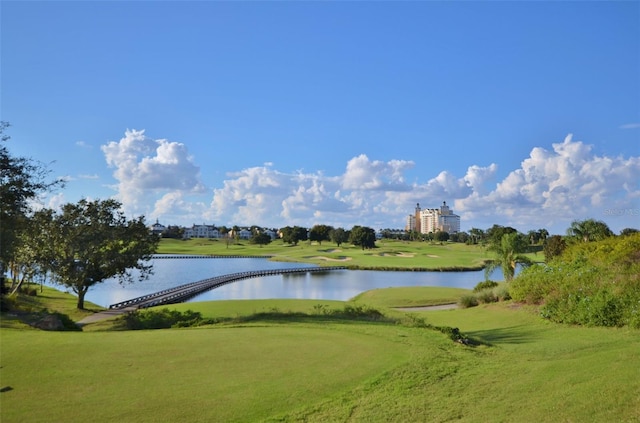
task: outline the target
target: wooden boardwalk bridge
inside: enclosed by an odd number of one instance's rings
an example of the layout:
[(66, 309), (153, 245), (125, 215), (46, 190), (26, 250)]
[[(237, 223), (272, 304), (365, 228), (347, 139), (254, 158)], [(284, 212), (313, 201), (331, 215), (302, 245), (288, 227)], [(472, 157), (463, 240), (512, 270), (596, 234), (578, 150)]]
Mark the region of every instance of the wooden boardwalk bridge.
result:
[(213, 277), (203, 280), (182, 285), (175, 287), (110, 305), (109, 310), (127, 309), (136, 308), (134, 309), (146, 308), (161, 305), (179, 303), (185, 301), (206, 291), (220, 287), (230, 283), (245, 279), (257, 277), (286, 274), (316, 272), (322, 272), (347, 269), (343, 266), (332, 266), (330, 267), (315, 267), (265, 270), (242, 272)]

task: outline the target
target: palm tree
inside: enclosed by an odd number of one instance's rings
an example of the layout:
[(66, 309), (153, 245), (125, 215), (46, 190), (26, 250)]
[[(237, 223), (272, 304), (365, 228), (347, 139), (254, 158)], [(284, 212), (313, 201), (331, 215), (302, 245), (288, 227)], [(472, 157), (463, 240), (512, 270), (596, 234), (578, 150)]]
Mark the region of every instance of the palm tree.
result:
[(539, 238), (542, 242), (543, 243), (544, 243), (549, 235), (549, 232), (545, 229), (543, 228), (538, 230)]
[(605, 222), (588, 219), (581, 221), (575, 220), (572, 222), (570, 227), (567, 231), (568, 236), (583, 242), (587, 242), (598, 241), (614, 235), (614, 234)]
[(476, 228), (472, 228), (469, 232), (472, 239), (472, 244), (476, 244), (484, 238), (485, 234), (484, 230)]
[(499, 242), (489, 246), (488, 250), (494, 252), (495, 256), (493, 260), (488, 261), (485, 271), (485, 277), (488, 277), (496, 268), (501, 268), (506, 282), (510, 282), (514, 277), (516, 266), (519, 264), (523, 266), (529, 266), (534, 263), (522, 253), (526, 252), (527, 246), (527, 242), (516, 232), (511, 232), (503, 235)]

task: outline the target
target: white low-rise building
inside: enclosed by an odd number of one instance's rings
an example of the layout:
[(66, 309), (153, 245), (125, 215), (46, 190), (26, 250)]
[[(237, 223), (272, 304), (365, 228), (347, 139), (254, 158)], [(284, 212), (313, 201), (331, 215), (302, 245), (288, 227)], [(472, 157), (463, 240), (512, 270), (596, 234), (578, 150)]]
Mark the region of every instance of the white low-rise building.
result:
[(238, 234), (239, 239), (245, 239), (247, 240), (251, 238), (252, 236), (252, 232), (249, 230), (245, 228), (244, 228), (240, 230)]
[(220, 238), (221, 235), (218, 229), (213, 225), (194, 225), (190, 228), (185, 228), (183, 238)]

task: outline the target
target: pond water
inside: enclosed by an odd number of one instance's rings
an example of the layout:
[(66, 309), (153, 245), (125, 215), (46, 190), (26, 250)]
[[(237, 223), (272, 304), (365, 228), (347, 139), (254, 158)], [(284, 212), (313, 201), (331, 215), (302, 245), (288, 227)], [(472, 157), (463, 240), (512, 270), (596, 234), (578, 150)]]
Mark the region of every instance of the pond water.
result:
[[(378, 288), (416, 286), (439, 286), (471, 289), (479, 282), (484, 280), (484, 271), (452, 272), (415, 272), (348, 270), (335, 270), (326, 272), (269, 276), (242, 280), (202, 293), (189, 301), (203, 301), (239, 299), (272, 299), (276, 298), (307, 299), (347, 300), (362, 292)], [(154, 274), (147, 280), (130, 284), (121, 285), (113, 278), (91, 287), (85, 300), (106, 307), (112, 304), (179, 285), (221, 275), (239, 272), (272, 269), (316, 267), (310, 264), (274, 262), (265, 259), (247, 258), (217, 258), (213, 259), (193, 258), (182, 258), (178, 259), (153, 259)], [(489, 278), (493, 280), (502, 280), (502, 273), (498, 270)]]

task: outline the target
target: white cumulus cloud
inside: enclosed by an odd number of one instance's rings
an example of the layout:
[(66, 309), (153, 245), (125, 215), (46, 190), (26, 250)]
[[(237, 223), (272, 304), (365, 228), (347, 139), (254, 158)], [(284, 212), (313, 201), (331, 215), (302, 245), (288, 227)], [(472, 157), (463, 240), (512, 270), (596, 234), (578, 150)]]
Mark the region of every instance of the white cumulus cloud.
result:
[[(193, 160), (184, 144), (163, 139), (155, 140), (145, 135), (144, 130), (127, 130), (124, 137), (118, 141), (112, 141), (101, 147), (108, 165), (115, 169), (113, 175), (118, 182), (115, 188), (117, 192), (116, 197), (123, 203), (123, 207), (129, 212), (139, 214), (157, 213), (171, 206), (174, 211), (179, 202), (169, 200), (179, 198), (188, 193), (203, 193), (205, 188), (200, 179), (200, 170)], [(157, 202), (154, 211), (150, 207), (158, 196), (168, 196)]]
[[(287, 225), (311, 226), (318, 223), (346, 227), (357, 224), (380, 228), (402, 228), (418, 201), (423, 208), (438, 207), (445, 200), (462, 219), (462, 230), (474, 227), (486, 228), (494, 224), (509, 225), (524, 230), (542, 228), (565, 230), (573, 219), (594, 218), (607, 221), (614, 230), (637, 226), (638, 204), (640, 197), (640, 157), (612, 157), (595, 155), (591, 146), (568, 136), (561, 142), (551, 144), (551, 148), (537, 147), (503, 178), (497, 180), (498, 164), (469, 164), (463, 176), (448, 170), (438, 170), (406, 160), (373, 160), (363, 153), (347, 161), (342, 173), (331, 175), (313, 171), (281, 172), (273, 162), (228, 173), (217, 185), (209, 202), (203, 199), (204, 188), (198, 167), (182, 143), (151, 139), (143, 131), (127, 130), (123, 139), (102, 146), (106, 161), (114, 170), (117, 195), (128, 212), (144, 214), (151, 218), (161, 217), (167, 224), (213, 223), (220, 225), (254, 225), (280, 227)], [(422, 174), (422, 181), (407, 182), (406, 173)]]
[(504, 216), (507, 222), (514, 225), (551, 225), (589, 217), (603, 219), (609, 209), (628, 209), (638, 206), (631, 201), (640, 194), (640, 157), (601, 157), (592, 153), (592, 147), (579, 141), (574, 141), (571, 134), (561, 143), (553, 143), (551, 151), (538, 147), (532, 150), (529, 157), (522, 161), (520, 168), (514, 170), (496, 185), (495, 189), (485, 195), (477, 191), (465, 198), (458, 199), (455, 204), (459, 211), (468, 213), (473, 217)]

